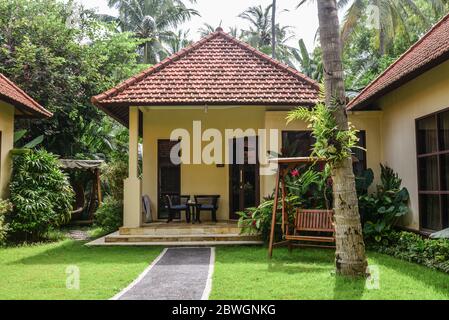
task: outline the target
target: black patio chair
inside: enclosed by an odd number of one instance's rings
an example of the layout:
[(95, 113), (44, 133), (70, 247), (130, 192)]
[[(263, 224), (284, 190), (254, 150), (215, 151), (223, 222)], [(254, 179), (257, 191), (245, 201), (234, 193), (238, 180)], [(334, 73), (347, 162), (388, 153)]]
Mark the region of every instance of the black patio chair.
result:
[(190, 207), (187, 202), (191, 199), (189, 195), (166, 195), (167, 207), (169, 213), (169, 217), (167, 222), (171, 222), (176, 215), (177, 212), (182, 213), (180, 212), (185, 211), (186, 215), (186, 222), (190, 222), (191, 218)]
[(211, 213), (212, 220), (213, 222), (217, 222), (216, 213), (218, 209), (218, 200), (220, 197), (220, 195), (196, 195), (194, 196), (196, 207), (196, 217), (195, 217), (197, 222), (201, 223), (200, 217), (201, 213), (201, 211), (210, 211)]

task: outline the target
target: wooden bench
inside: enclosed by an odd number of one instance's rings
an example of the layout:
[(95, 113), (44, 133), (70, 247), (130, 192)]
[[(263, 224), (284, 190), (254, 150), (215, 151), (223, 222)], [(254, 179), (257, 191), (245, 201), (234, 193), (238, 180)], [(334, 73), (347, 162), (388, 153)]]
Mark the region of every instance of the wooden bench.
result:
[[(288, 227), (286, 228), (287, 232), (284, 239), (288, 242), (289, 250), (293, 245), (290, 241), (303, 241), (321, 243), (335, 243), (335, 229), (333, 220), (334, 210), (317, 210), (297, 209), (297, 211), (294, 226), (294, 230), (293, 234), (288, 234)], [(310, 246), (335, 248), (335, 245), (324, 245), (302, 244), (296, 244), (300, 246)], [(315, 233), (324, 233), (328, 235), (320, 235)]]

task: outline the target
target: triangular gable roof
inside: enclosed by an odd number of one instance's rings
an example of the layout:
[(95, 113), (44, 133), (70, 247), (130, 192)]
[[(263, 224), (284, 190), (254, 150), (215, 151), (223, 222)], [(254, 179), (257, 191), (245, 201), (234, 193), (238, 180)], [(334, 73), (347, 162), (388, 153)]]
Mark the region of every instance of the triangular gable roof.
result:
[(346, 106), (350, 110), (357, 110), (370, 109), (370, 104), (374, 102), (382, 96), (394, 90), (434, 67), (449, 59), (449, 14), (441, 20), (426, 34), (410, 48), (380, 75), (373, 81), (357, 96)]
[(47, 110), (34, 100), (22, 90), (14, 83), (2, 74), (0, 72), (0, 99), (13, 105), (17, 108), (22, 112), (21, 116), (28, 117), (51, 117), (52, 113)]
[(314, 81), (298, 71), (279, 62), (225, 33), (220, 27), (216, 32), (212, 33), (201, 40), (173, 55), (156, 65), (129, 79), (117, 86), (103, 93), (92, 98), (92, 102), (113, 117), (127, 126), (129, 106), (232, 105), (286, 105), (290, 106), (309, 105), (315, 105), (319, 98), (319, 85)]

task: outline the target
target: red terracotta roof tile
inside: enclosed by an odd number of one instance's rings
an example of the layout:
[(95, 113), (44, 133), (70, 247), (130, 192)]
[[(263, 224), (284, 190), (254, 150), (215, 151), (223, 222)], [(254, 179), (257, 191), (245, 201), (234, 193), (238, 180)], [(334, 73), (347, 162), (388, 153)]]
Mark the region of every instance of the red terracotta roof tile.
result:
[(22, 90), (14, 83), (10, 80), (0, 73), (0, 100), (3, 100), (9, 103), (22, 110), (26, 115), (30, 115), (32, 117), (51, 117), (52, 113), (47, 110), (34, 100)]
[(359, 110), (369, 107), (370, 103), (374, 102), (380, 97), (392, 91), (400, 86), (448, 59), (449, 59), (449, 14), (441, 20), (426, 34), (379, 76), (373, 81), (357, 96), (346, 106), (350, 110)]
[(126, 124), (127, 119), (126, 115), (121, 108), (129, 106), (200, 105), (289, 105), (293, 106), (306, 105), (313, 105), (319, 100), (319, 85), (298, 71), (279, 62), (225, 33), (221, 30), (217, 30), (191, 46), (182, 50), (154, 66), (103, 93), (92, 98), (93, 103), (121, 122)]

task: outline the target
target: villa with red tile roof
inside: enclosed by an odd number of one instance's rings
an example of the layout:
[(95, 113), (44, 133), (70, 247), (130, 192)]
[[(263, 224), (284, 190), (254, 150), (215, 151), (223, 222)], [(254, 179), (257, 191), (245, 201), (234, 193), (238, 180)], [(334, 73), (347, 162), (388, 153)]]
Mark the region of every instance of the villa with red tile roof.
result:
[[(293, 140), (301, 141), (291, 156), (309, 156), (312, 140), (307, 124), (299, 121), (286, 125), (287, 111), (299, 106), (314, 106), (319, 99), (319, 84), (298, 71), (279, 62), (227, 34), (219, 28), (208, 36), (117, 86), (92, 98), (92, 102), (110, 116), (129, 128), (129, 176), (125, 181), (125, 198), (124, 227), (120, 231), (122, 236), (145, 233), (145, 226), (150, 221), (166, 221), (170, 205), (168, 200), (173, 195), (190, 195), (194, 204), (202, 198), (194, 195), (211, 196), (210, 210), (199, 214), (202, 220), (228, 221), (237, 219), (236, 212), (258, 205), (263, 198), (272, 194), (275, 183), (275, 172), (267, 159), (268, 151), (281, 152), (282, 146)], [(371, 136), (365, 135), (365, 129), (378, 130), (371, 114), (353, 119), (358, 125), (363, 144), (376, 144), (378, 131)], [(362, 170), (364, 166), (377, 167), (380, 159), (375, 153), (368, 159), (362, 151), (356, 170)], [(138, 141), (142, 141), (142, 173), (138, 172)], [(148, 196), (145, 206), (152, 210), (143, 210), (141, 198), (144, 194)], [(182, 211), (177, 218), (186, 219)], [(222, 150), (212, 149), (221, 144)], [(180, 150), (172, 147), (179, 144)], [(178, 200), (189, 201), (187, 197)]]
[(410, 193), (410, 212), (401, 223), (408, 228), (425, 232), (449, 228), (449, 30), (449, 15), (438, 22), (434, 27), (349, 103), (348, 108), (350, 113), (378, 114), (379, 140), (377, 147), (382, 162), (387, 164), (397, 172)]
[(53, 114), (40, 105), (16, 85), (2, 74), (0, 72), (0, 198), (4, 197), (7, 193), (7, 189), (11, 172), (11, 162), (10, 151), (13, 147), (14, 127), (14, 121), (15, 117), (30, 118), (42, 118), (51, 117)]
[[(118, 121), (129, 128), (129, 176), (125, 181), (125, 205), (123, 234), (141, 234), (146, 223), (166, 220), (171, 207), (171, 195), (190, 195), (193, 204), (200, 200), (193, 195), (209, 195), (219, 202), (211, 205), (213, 215), (201, 215), (202, 219), (234, 220), (238, 211), (258, 205), (263, 198), (272, 194), (275, 183), (272, 166), (266, 158), (268, 151), (280, 153), (288, 148), (290, 153), (283, 156), (309, 156), (312, 142), (309, 125), (299, 120), (286, 125), (287, 112), (298, 106), (314, 106), (319, 99), (319, 85), (301, 73), (275, 60), (227, 34), (220, 27), (208, 36), (117, 86), (92, 98), (93, 104)], [(446, 17), (351, 102), (348, 107), (349, 121), (359, 129), (360, 145), (368, 151), (356, 151), (354, 170), (360, 172), (367, 168), (373, 168), (376, 184), (380, 180), (379, 163), (385, 163), (397, 171), (411, 194), (411, 211), (401, 223), (406, 227), (417, 230), (439, 230), (448, 226), (449, 198), (449, 112), (445, 112), (449, 102), (449, 18)], [(142, 141), (142, 172), (139, 172), (138, 142)], [(143, 211), (141, 198), (144, 194), (148, 197)], [(218, 153), (216, 145), (224, 146)], [(285, 148), (291, 140), (296, 143)], [(176, 218), (185, 219), (183, 213)]]

